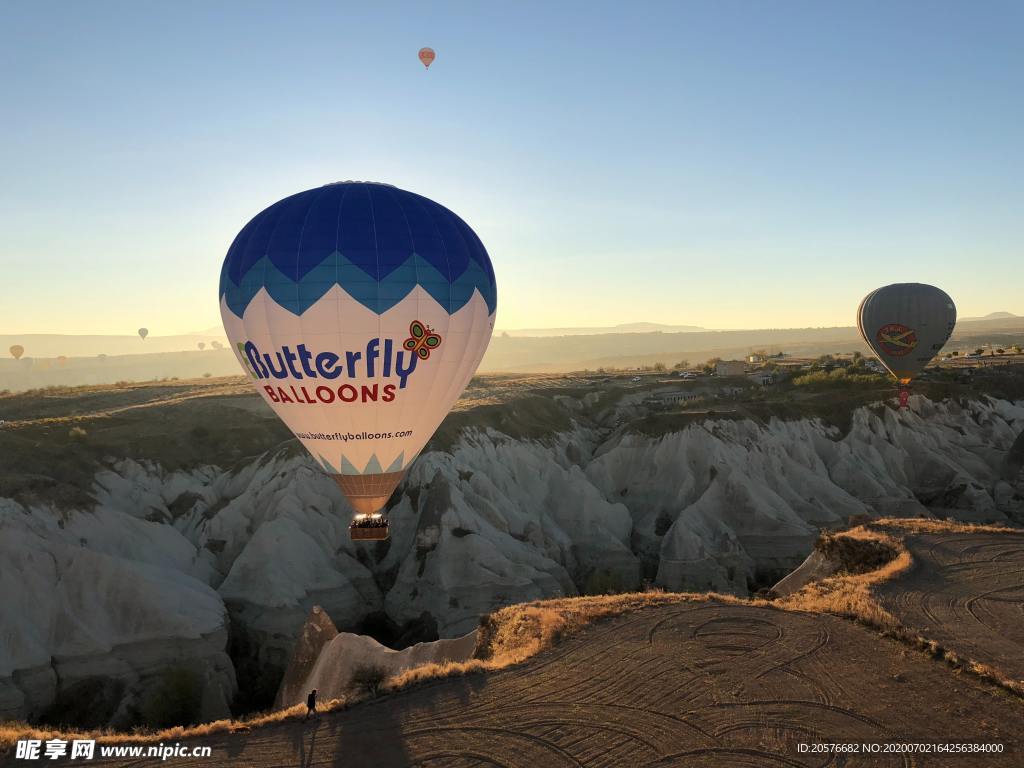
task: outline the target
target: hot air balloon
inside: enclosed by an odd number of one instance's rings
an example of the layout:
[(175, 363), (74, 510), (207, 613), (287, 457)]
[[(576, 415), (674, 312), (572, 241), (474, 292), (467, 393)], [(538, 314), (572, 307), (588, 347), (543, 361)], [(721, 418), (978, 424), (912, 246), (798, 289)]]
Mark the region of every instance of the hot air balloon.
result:
[(24, 347), (20, 345), (14, 345), (9, 348), (10, 353), (15, 360), (19, 360), (24, 353)]
[(900, 407), (906, 407), (909, 394), (908, 385), (940, 351), (952, 334), (956, 321), (956, 308), (951, 298), (942, 290), (933, 286), (919, 283), (898, 283), (879, 288), (867, 295), (860, 304), (857, 319), (860, 332), (865, 342), (875, 353), (880, 361), (899, 382)]
[(97, 355), (97, 358), (102, 362), (106, 360), (107, 359), (107, 355), (103, 353)]
[(144, 327), (138, 329), (138, 334), (144, 341), (149, 334), (149, 330)]
[(204, 350), (206, 346), (205, 342), (198, 342), (197, 346), (200, 351)]
[(486, 249), (471, 228), (452, 211), (425, 197), (383, 183), (341, 182), (302, 192), (277, 202), (253, 218), (236, 237), (224, 260), (219, 291), (222, 319), (233, 350), (262, 397), (345, 494), (357, 514), (350, 528), (354, 539), (385, 539), (389, 533), (383, 508), (403, 476), (472, 377), (490, 340), (496, 309), (496, 280)]
[(211, 344), (212, 348), (216, 350), (219, 350), (223, 348), (223, 345), (218, 341), (212, 341)]
[(419, 50), (418, 55), (419, 60), (423, 63), (424, 67), (429, 69), (429, 66), (432, 64), (436, 57), (436, 53), (432, 48), (424, 47)]

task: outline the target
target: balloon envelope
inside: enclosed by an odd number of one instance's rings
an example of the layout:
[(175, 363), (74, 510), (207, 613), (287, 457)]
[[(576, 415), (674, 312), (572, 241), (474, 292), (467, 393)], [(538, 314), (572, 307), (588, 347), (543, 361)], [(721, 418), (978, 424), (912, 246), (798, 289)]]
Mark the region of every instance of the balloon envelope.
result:
[(24, 347), (20, 345), (14, 345), (9, 348), (10, 354), (17, 360), (21, 358), (24, 353)]
[(207, 345), (203, 342), (198, 342), (197, 346), (199, 350), (204, 350), (206, 346)]
[(143, 327), (138, 330), (138, 335), (143, 339), (144, 339), (149, 335), (149, 331), (148, 329)]
[(223, 265), (220, 286), (221, 314), (231, 346), (262, 397), (338, 484), (359, 513), (378, 512), (473, 375), (490, 340), (496, 309), (495, 277), (488, 254), (477, 236), (459, 216), (428, 198), (387, 185), (345, 181), (296, 194), (267, 208), (244, 227), (229, 249)]
[(956, 310), (952, 299), (942, 290), (930, 285), (915, 283), (901, 283), (878, 288), (863, 299), (858, 310), (858, 326), (864, 340), (894, 377), (905, 384), (917, 376), (942, 348), (952, 333), (956, 322)]
[(428, 47), (423, 47), (418, 53), (418, 57), (423, 64), (427, 69), (436, 58), (436, 54), (434, 50)]
[(221, 349), (223, 345), (218, 341), (212, 341), (211, 344), (212, 348), (217, 350)]

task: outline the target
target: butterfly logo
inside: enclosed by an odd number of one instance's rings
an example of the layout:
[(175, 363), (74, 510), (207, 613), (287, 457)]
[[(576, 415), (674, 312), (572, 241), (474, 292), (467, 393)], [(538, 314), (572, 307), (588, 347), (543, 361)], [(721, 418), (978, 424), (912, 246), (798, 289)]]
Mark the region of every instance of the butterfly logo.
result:
[(431, 351), (436, 350), (442, 342), (442, 337), (420, 321), (414, 320), (410, 325), (409, 331), (410, 336), (403, 344), (404, 349), (414, 352), (420, 359), (425, 360), (429, 359)]

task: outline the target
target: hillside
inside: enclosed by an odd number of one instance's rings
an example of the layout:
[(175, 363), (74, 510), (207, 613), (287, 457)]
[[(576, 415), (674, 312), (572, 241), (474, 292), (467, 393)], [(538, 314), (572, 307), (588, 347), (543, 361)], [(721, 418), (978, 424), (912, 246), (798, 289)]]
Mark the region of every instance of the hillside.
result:
[[(486, 764), (517, 767), (638, 765), (643, 766), (821, 766), (823, 754), (801, 752), (799, 745), (837, 743), (857, 745), (840, 765), (905, 766), (911, 755), (881, 752), (885, 744), (968, 744), (968, 754), (934, 752), (913, 756), (914, 763), (935, 766), (1016, 766), (1023, 748), (1019, 726), (1024, 708), (1020, 698), (994, 685), (992, 676), (958, 673), (965, 663), (897, 638), (880, 634), (873, 627), (826, 613), (809, 613), (795, 605), (721, 600), (709, 595), (656, 595), (552, 601), (518, 609), (499, 621), (523, 621), (530, 611), (549, 615), (611, 611), (524, 663), (507, 669), (434, 680), (304, 722), (297, 716), (250, 730), (194, 736), (188, 744), (210, 746), (214, 757), (227, 755), (250, 766), (321, 765), (382, 766)], [(940, 526), (926, 535), (905, 530), (899, 535), (911, 552), (959, 545), (966, 535), (974, 549), (1005, 553), (1002, 569), (1019, 580), (1024, 568), (1015, 534)], [(945, 579), (933, 560), (911, 559), (909, 572), (918, 578)], [(979, 594), (998, 586), (985, 575), (961, 577)], [(977, 648), (992, 655), (1008, 649), (1019, 658), (1024, 645), (989, 645), (991, 635)], [(900, 573), (876, 587), (888, 595), (900, 592)], [(970, 752), (970, 745), (994, 745), (999, 752)], [(931, 630), (958, 630), (947, 617)], [(879, 744), (880, 754), (866, 754), (866, 744)], [(920, 631), (916, 624), (905, 623), (903, 634)], [(133, 765), (113, 758), (97, 765)], [(183, 759), (181, 765), (199, 765), (204, 761)], [(852, 585), (859, 576), (840, 576)]]
[[(1024, 377), (1014, 365), (974, 372), (942, 371), (921, 383), (907, 411), (891, 409), (892, 386), (877, 378), (822, 377), (812, 387), (785, 383), (763, 388), (740, 380), (682, 382), (652, 372), (634, 383), (631, 376), (485, 376), (476, 378), (389, 503), (394, 535), (384, 546), (353, 545), (345, 531), (352, 510), (243, 381), (237, 378), (47, 390), (0, 397), (0, 555), (17, 566), (3, 585), (21, 608), (2, 619), (5, 667), (0, 668), (0, 712), (35, 722), (77, 722), (122, 727), (186, 717), (208, 719), (260, 710), (272, 704), (298, 634), (314, 606), (320, 605), (340, 631), (368, 634), (395, 647), (470, 632), (484, 613), (530, 600), (637, 589), (648, 583), (672, 591), (714, 590), (743, 597), (775, 582), (807, 556), (820, 530), (842, 527), (851, 516), (920, 515), (1009, 524), (1024, 520)], [(156, 705), (183, 680), (197, 696), (172, 712)], [(685, 386), (701, 393), (696, 401), (672, 404), (658, 399)], [(125, 586), (122, 592), (93, 593), (91, 582)], [(166, 601), (175, 591), (194, 596), (172, 610)]]
[[(755, 350), (779, 350), (796, 357), (815, 357), (826, 354), (868, 352), (855, 327), (710, 331), (693, 326), (661, 326), (646, 322), (605, 328), (533, 329), (495, 334), (480, 367), (480, 372), (559, 373), (607, 368), (631, 368), (661, 363), (670, 367), (683, 359), (698, 364), (711, 358), (738, 359)], [(233, 353), (228, 348), (212, 349), (216, 336), (195, 334), (182, 336), (151, 336), (144, 341), (130, 336), (0, 336), (0, 351), (16, 343), (25, 347), (25, 356), (21, 361), (0, 357), (0, 389), (20, 390), (50, 386), (72, 386), (179, 378), (237, 375), (240, 369)], [(1024, 318), (996, 312), (994, 317), (960, 321), (946, 349), (966, 352), (988, 345), (994, 348), (1024, 345)], [(197, 347), (200, 342), (207, 345), (201, 352)]]

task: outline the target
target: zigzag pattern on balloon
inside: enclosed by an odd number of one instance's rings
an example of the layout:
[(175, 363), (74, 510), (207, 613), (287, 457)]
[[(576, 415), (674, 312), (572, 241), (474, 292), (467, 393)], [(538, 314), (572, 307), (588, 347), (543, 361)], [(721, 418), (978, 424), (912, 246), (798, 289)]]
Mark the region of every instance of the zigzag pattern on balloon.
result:
[(496, 292), (493, 279), (473, 260), (469, 260), (462, 274), (451, 280), (418, 254), (412, 253), (405, 262), (378, 280), (336, 250), (297, 281), (282, 273), (266, 256), (255, 262), (238, 283), (231, 279), (226, 263), (221, 275), (220, 294), (234, 314), (241, 318), (252, 299), (264, 288), (277, 304), (296, 315), (301, 315), (336, 285), (373, 312), (382, 314), (400, 302), (418, 285), (434, 298), (449, 314), (453, 314), (467, 304), (475, 291), (480, 293), (492, 314), (496, 307)]
[(364, 469), (360, 470), (347, 459), (344, 455), (340, 456), (340, 460), (337, 467), (321, 455), (316, 456), (322, 466), (327, 473), (337, 475), (373, 475), (400, 471), (416, 457), (414, 455), (409, 462), (405, 462), (405, 454), (402, 450), (387, 468), (383, 468), (376, 454), (372, 454)]

